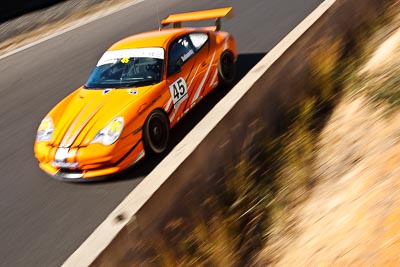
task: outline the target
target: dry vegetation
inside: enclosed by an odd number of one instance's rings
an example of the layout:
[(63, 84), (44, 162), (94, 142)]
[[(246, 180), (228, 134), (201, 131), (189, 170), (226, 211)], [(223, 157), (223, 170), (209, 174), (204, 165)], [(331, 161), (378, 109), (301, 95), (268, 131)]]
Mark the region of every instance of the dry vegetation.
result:
[(400, 33), (400, 27), (383, 44), (357, 74), (355, 81), (348, 84), (347, 92), (336, 108), (326, 126), (321, 133), (314, 163), (315, 169), (314, 173), (320, 182), (306, 203), (296, 210), (296, 224), (297, 234), (279, 246), (283, 249), (280, 260), (275, 263), (282, 266), (305, 266), (326, 265), (345, 266), (349, 265), (366, 266), (394, 266), (400, 263), (400, 141), (400, 112), (398, 108), (400, 93), (400, 67), (398, 59), (400, 58), (400, 42), (391, 45)]

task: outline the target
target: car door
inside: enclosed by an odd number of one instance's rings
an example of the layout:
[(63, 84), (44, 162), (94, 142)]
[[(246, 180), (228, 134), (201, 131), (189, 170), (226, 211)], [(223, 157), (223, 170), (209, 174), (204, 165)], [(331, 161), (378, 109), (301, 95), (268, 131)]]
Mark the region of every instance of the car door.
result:
[(171, 95), (172, 103), (175, 106), (170, 117), (171, 124), (172, 124), (181, 118), (183, 114), (187, 112), (190, 109), (193, 98), (196, 94), (197, 91), (201, 91), (201, 87), (199, 90), (200, 80), (208, 63), (204, 60), (207, 58), (208, 49), (204, 47), (205, 43), (201, 46), (196, 43), (197, 47), (193, 45), (190, 34), (181, 36), (176, 39), (170, 44), (168, 54), (167, 79), (167, 83)]

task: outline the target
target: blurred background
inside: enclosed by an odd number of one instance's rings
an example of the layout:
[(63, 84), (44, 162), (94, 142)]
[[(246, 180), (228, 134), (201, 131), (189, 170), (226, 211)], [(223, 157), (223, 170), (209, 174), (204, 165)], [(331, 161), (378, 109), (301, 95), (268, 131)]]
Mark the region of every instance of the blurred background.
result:
[(16, 17), (25, 13), (44, 8), (59, 2), (65, 1), (67, 0), (13, 0), (15, 1), (5, 0), (7, 1), (2, 1), (1, 5), (0, 14), (0, 23), (5, 21)]

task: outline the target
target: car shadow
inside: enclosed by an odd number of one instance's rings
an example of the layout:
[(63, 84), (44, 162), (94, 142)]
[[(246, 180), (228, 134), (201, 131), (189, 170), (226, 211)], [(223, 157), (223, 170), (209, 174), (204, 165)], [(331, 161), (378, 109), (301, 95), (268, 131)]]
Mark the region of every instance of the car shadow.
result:
[[(135, 165), (128, 169), (118, 174), (103, 180), (91, 181), (95, 183), (110, 183), (127, 180), (128, 179), (135, 179), (142, 178), (148, 175), (172, 150), (201, 120), (232, 88), (220, 87), (220, 86), (211, 92), (197, 105), (186, 115), (179, 122), (171, 131), (170, 135), (171, 137), (168, 149), (163, 154), (157, 155), (152, 155), (143, 159)], [(243, 78), (267, 53), (252, 53), (250, 54), (242, 54), (238, 55), (237, 64), (237, 78), (235, 84)]]

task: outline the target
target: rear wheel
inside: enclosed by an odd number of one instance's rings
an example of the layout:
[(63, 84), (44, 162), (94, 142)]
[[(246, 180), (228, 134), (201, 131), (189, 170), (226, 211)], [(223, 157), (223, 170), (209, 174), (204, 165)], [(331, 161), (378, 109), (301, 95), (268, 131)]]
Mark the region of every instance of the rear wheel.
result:
[(169, 120), (165, 113), (160, 110), (153, 110), (150, 114), (146, 120), (143, 129), (143, 139), (146, 153), (151, 154), (159, 154), (164, 152), (167, 148), (169, 140), (169, 131), (170, 129)]
[(218, 69), (219, 81), (220, 85), (224, 86), (229, 87), (233, 86), (236, 76), (236, 63), (233, 54), (229, 51), (225, 50), (221, 55), (219, 60)]

